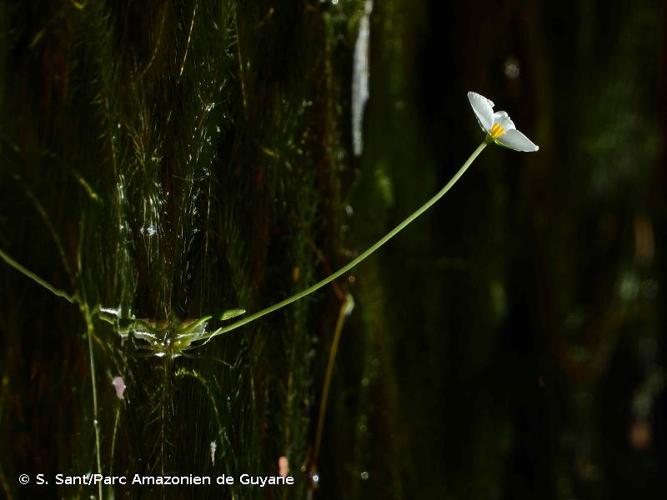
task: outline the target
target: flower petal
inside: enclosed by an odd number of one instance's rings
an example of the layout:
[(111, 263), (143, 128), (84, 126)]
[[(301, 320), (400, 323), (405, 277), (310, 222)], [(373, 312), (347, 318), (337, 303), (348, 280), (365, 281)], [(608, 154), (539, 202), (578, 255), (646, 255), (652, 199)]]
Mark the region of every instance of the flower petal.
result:
[(488, 132), (493, 124), (493, 109), (494, 103), (490, 100), (479, 94), (474, 92), (468, 92), (467, 96), (480, 125), (485, 132)]
[(496, 141), (497, 143), (513, 150), (523, 152), (534, 152), (539, 150), (539, 147), (531, 141), (521, 132), (515, 129), (509, 129), (501, 136)]
[(498, 111), (493, 114), (493, 123), (496, 123), (506, 131), (516, 129), (515, 125), (509, 117), (506, 111)]

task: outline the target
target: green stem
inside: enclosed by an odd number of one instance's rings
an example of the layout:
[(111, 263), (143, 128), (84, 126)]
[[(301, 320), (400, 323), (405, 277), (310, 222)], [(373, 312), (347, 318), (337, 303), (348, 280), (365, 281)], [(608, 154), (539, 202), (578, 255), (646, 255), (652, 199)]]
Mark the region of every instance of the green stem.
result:
[(477, 148), (445, 186), (435, 195), (383, 237), (349, 263), (324, 279), (308, 288), (277, 303), (232, 324), (218, 329), (203, 337), (205, 339), (229, 332), (285, 307), (311, 294), (326, 285), (332, 282), (358, 265), (399, 233), (436, 203), (454, 186), (488, 144), (485, 139)]
[[(96, 386), (96, 377), (93, 341), (94, 330), (92, 314), (88, 304), (85, 281), (83, 276), (82, 255), (82, 249), (84, 240), (85, 218), (85, 213), (81, 219), (79, 227), (79, 240), (77, 252), (77, 274), (80, 284), (80, 310), (85, 319), (86, 324), (89, 355), (93, 405), (93, 422), (95, 438), (95, 448), (97, 473), (102, 474), (101, 457), (101, 450), (100, 427), (98, 405), (98, 398)], [(98, 485), (98, 500), (103, 500), (103, 490), (102, 481)]]
[(24, 267), (0, 249), (0, 257), (9, 265), (35, 282), (48, 290), (53, 294), (66, 300), (71, 303), (76, 303), (77, 299), (76, 295), (70, 295), (63, 291), (55, 287)]
[[(102, 474), (101, 457), (101, 449), (100, 428), (98, 406), (98, 401), (96, 385), (95, 367), (93, 343), (93, 333), (94, 329), (90, 312), (85, 305), (82, 309), (86, 322), (91, 378), (92, 393), (93, 401), (93, 421), (95, 440), (96, 465), (98, 474)], [(103, 490), (101, 481), (98, 486), (99, 500), (103, 499)]]

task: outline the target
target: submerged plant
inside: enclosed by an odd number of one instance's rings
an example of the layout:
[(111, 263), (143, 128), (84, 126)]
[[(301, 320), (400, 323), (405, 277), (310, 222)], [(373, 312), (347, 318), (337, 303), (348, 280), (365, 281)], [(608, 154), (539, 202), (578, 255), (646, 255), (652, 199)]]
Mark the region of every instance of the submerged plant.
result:
[(431, 198), (380, 239), (346, 265), (315, 284), (281, 301), (231, 324), (207, 331), (207, 327), (212, 320), (223, 322), (245, 314), (245, 309), (231, 309), (216, 317), (209, 315), (194, 319), (180, 320), (174, 317), (161, 320), (136, 318), (131, 312), (124, 313), (119, 309), (96, 306), (91, 308), (79, 293), (70, 294), (58, 289), (23, 266), (0, 249), (0, 257), (9, 265), (48, 290), (55, 295), (77, 304), (85, 311), (87, 320), (94, 316), (113, 325), (117, 333), (123, 338), (131, 337), (138, 345), (141, 350), (158, 357), (178, 357), (190, 349), (201, 346), (217, 336), (230, 332), (306, 297), (345, 274), (369, 257), (439, 201), (458, 181), (488, 144), (493, 143), (521, 152), (534, 152), (540, 148), (518, 130), (505, 111), (493, 112), (494, 102), (474, 92), (468, 92), (468, 98), (482, 130), (487, 134), (483, 142), (478, 146), (444, 187)]

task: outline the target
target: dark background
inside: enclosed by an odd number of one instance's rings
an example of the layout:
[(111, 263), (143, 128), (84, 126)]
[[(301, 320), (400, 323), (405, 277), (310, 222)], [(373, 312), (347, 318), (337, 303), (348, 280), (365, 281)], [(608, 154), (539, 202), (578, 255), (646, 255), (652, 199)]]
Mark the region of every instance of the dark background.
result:
[[(363, 0), (278, 2), (225, 0), (84, 2), (63, 1), (0, 2), (0, 248), (34, 273), (79, 299), (71, 305), (4, 263), (0, 266), (0, 487), (6, 498), (88, 498), (97, 488), (18, 485), (19, 473), (84, 474), (98, 469), (107, 474), (276, 474), (279, 456), (287, 456), (295, 488), (104, 488), (104, 498), (259, 498), (628, 499), (658, 499), (667, 496), (664, 304), (667, 209), (665, 193), (665, 12), (660, 1), (375, 1), (370, 19), (370, 95), (364, 119), (364, 154), (353, 155), (351, 117), (354, 49), (364, 9)], [(465, 95), (470, 89), (492, 98), (541, 149), (527, 155), (490, 146), (444, 200), (345, 279), (290, 307), (173, 359), (151, 355), (98, 317), (96, 307), (115, 307), (148, 321), (193, 319), (241, 306), (252, 313), (302, 289), (348, 262), (437, 191), (483, 139)], [(322, 387), (336, 331), (341, 335), (328, 398)], [(328, 401), (321, 450), (315, 450), (321, 401)], [(346, 292), (355, 298), (355, 310), (336, 328)], [(122, 375), (128, 390), (120, 401), (110, 381)]]

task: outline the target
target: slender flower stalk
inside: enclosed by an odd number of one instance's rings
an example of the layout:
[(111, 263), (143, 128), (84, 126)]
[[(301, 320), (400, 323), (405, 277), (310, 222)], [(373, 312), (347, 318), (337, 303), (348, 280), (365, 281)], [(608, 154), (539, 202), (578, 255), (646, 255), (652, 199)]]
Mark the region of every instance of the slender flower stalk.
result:
[(481, 128), (486, 134), (485, 139), (470, 156), (457, 172), (443, 188), (424, 204), (373, 245), (349, 263), (316, 284), (269, 307), (224, 327), (203, 335), (199, 340), (209, 339), (215, 336), (230, 332), (262, 317), (285, 307), (309, 295), (348, 272), (369, 257), (391, 239), (397, 235), (404, 229), (441, 199), (458, 181), (486, 146), (492, 143), (521, 152), (536, 152), (540, 148), (518, 130), (505, 111), (493, 112), (494, 102), (475, 92), (468, 92), (467, 96)]
[(374, 244), (346, 265), (341, 268), (319, 282), (273, 305), (233, 323), (203, 335), (199, 340), (209, 339), (215, 336), (230, 332), (262, 317), (285, 307), (309, 295), (337, 279), (354, 268), (369, 257), (390, 240), (396, 236), (404, 229), (434, 205), (454, 186), (489, 143), (485, 139), (475, 150), (456, 173), (444, 187), (430, 199)]

